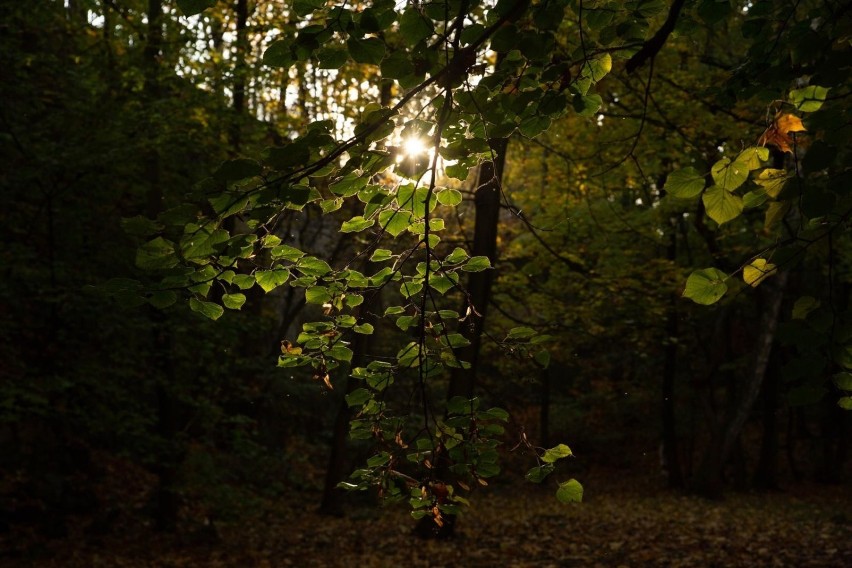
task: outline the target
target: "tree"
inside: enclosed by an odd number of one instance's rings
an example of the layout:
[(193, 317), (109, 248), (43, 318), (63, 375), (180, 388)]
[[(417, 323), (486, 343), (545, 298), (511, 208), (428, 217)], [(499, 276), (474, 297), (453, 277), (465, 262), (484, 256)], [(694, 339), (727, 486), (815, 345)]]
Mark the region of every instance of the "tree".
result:
[[(843, 67), (833, 50), (802, 53), (811, 43), (812, 7), (765, 4), (735, 10), (728, 3), (701, 2), (697, 7), (648, 1), (588, 5), (558, 1), (536, 3), (506, 0), (491, 6), (473, 2), (440, 2), (399, 6), (383, 1), (351, 6), (299, 3), (288, 13), (294, 25), (266, 49), (263, 60), (270, 66), (336, 69), (355, 64), (394, 82), (395, 97), (389, 105), (362, 104), (351, 123), (313, 120), (298, 137), (270, 149), (259, 161), (242, 158), (226, 162), (206, 185), (208, 192), (189, 205), (183, 226), (166, 229), (139, 249), (141, 262), (164, 276), (145, 293), (150, 302), (174, 301), (181, 290), (192, 309), (214, 320), (238, 306), (234, 296), (256, 285), (268, 292), (284, 285), (304, 289), (307, 302), (324, 307), (326, 319), (305, 324), (298, 337), (284, 345), (280, 366), (310, 366), (313, 377), (332, 388), (338, 371), (352, 361), (351, 336), (373, 332), (352, 314), (367, 293), (399, 286), (397, 298), (385, 312), (404, 331), (413, 331), (391, 361), (375, 360), (351, 370), (366, 385), (347, 394), (347, 403), (358, 411), (350, 429), (354, 439), (375, 439), (378, 452), (354, 476), (351, 488), (379, 487), (383, 496), (410, 500), (416, 517), (431, 517), (438, 526), (465, 501), (456, 491), (497, 474), (495, 445), (506, 413), (500, 409), (480, 410), (470, 387), (479, 329), (468, 336), (458, 330), (455, 319), (480, 325), (476, 311), (487, 308), (488, 277), (480, 295), (476, 277), (467, 289), (459, 274), (491, 271), (492, 254), (447, 247), (441, 240), (446, 214), (461, 203), (459, 190), (441, 185), (440, 166), (446, 177), (462, 181), (481, 161), (495, 163), (493, 178), (499, 181), (500, 141), (516, 132), (533, 139), (572, 110), (582, 117), (596, 116), (605, 100), (591, 89), (611, 71), (614, 60), (627, 59), (627, 70), (648, 70), (642, 90), (626, 79), (625, 89), (643, 100), (639, 133), (647, 123), (655, 58), (673, 33), (715, 24), (724, 20), (751, 38), (751, 63), (728, 77), (730, 88), (742, 89), (748, 73), (764, 65), (775, 73), (765, 85), (774, 99), (797, 79), (782, 52), (828, 76), (822, 85), (819, 72), (791, 92), (777, 115), (764, 94), (746, 90), (739, 93), (759, 114), (771, 107), (773, 120), (762, 136), (746, 149), (722, 147), (704, 172), (698, 164), (671, 172), (663, 188), (673, 199), (694, 200), (701, 196), (694, 227), (715, 256), (719, 245), (704, 216), (720, 227), (741, 217), (745, 207), (766, 207), (768, 228), (775, 227), (795, 204), (783, 191), (789, 170), (767, 167), (770, 144), (795, 156), (791, 169), (798, 172), (796, 133), (803, 129), (799, 114), (818, 110), (844, 78), (828, 71)], [(340, 232), (366, 236), (356, 256), (392, 264), (371, 275), (304, 253), (274, 235), (274, 228), (286, 212), (319, 204), (327, 212), (356, 197), (364, 211), (343, 221)], [(842, 177), (824, 174), (842, 161), (812, 163), (820, 198), (809, 196), (803, 219), (785, 251), (791, 260), (844, 226), (848, 215), (832, 184)], [(687, 279), (685, 295), (703, 305), (718, 301), (730, 284), (728, 273), (706, 268)], [(427, 139), (434, 152), (419, 171), (395, 167), (394, 137)], [(756, 287), (790, 262), (758, 255), (740, 264), (746, 286)], [(502, 348), (533, 356), (547, 338), (525, 325), (509, 331)], [(535, 452), (540, 463), (528, 476), (541, 481), (570, 450), (561, 446)], [(454, 370), (446, 412), (437, 411), (432, 393), (448, 369)], [(724, 438), (735, 438), (757, 390), (749, 388)], [(842, 53), (839, 24), (825, 23), (819, 37)], [(470, 307), (463, 315), (445, 307), (441, 297), (458, 291)], [(406, 418), (410, 410), (392, 403), (419, 397), (418, 424)], [(735, 115), (724, 89), (706, 104)], [(751, 385), (759, 386), (769, 354), (757, 356)], [(560, 484), (559, 498), (576, 500), (576, 481)], [(228, 290), (220, 304), (207, 295), (212, 281)], [(759, 186), (744, 197), (736, 193), (750, 178)], [(182, 2), (186, 11), (199, 12), (206, 3)], [(579, 269), (584, 265), (556, 251), (566, 265)], [(778, 17), (778, 28), (762, 24), (768, 14)], [(379, 248), (386, 236), (394, 237), (394, 249)], [(771, 301), (769, 313), (776, 322), (780, 303)], [(637, 135), (625, 159), (636, 159)], [(764, 329), (770, 346), (773, 326), (768, 320)], [(228, 218), (237, 218), (233, 231), (225, 229)]]

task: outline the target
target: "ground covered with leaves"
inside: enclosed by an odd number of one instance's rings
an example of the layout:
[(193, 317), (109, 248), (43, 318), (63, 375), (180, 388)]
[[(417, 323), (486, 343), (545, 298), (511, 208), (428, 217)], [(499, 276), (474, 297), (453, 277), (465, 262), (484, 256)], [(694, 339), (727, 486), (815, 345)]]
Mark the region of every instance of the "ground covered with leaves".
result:
[(316, 514), (314, 494), (270, 504), (254, 518), (237, 523), (214, 523), (215, 529), (202, 523), (177, 535), (160, 535), (139, 519), (119, 518), (106, 534), (93, 536), (87, 518), (71, 524), (71, 534), (64, 540), (26, 543), (25, 535), (15, 543), (6, 538), (3, 547), (18, 547), (13, 556), (4, 554), (0, 565), (57, 567), (98, 566), (353, 566), (365, 567), (430, 566), (463, 567), (510, 566), (526, 567), (599, 566), (660, 566), (701, 567), (762, 566), (852, 566), (852, 522), (848, 487), (802, 484), (771, 493), (729, 493), (723, 501), (710, 501), (664, 490), (659, 482), (611, 473), (605, 476), (587, 476), (584, 503), (577, 505), (561, 505), (548, 488), (526, 485), (505, 485), (487, 488), (474, 496), (472, 509), (459, 521), (457, 537), (446, 541), (423, 541), (411, 535), (414, 524), (404, 507), (380, 508), (365, 505), (351, 506), (347, 518), (332, 518)]

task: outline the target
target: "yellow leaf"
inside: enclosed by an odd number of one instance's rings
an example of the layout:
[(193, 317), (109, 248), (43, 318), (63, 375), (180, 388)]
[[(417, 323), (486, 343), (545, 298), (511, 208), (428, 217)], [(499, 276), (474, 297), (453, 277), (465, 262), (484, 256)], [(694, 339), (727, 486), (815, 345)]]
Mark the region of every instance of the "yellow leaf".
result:
[(776, 118), (775, 125), (777, 129), (781, 134), (786, 135), (791, 132), (804, 132), (806, 130), (800, 118), (791, 114), (785, 114)]
[(759, 185), (765, 189), (766, 194), (773, 198), (777, 198), (780, 192), (788, 178), (786, 171), (781, 169), (777, 169), (767, 168), (760, 172), (760, 174), (754, 179), (755, 183)]
[(750, 265), (746, 266), (743, 270), (743, 278), (745, 283), (753, 287), (757, 286), (765, 279), (773, 274), (777, 271), (776, 265), (769, 263), (764, 259), (758, 259), (754, 260)]
[(783, 152), (792, 153), (792, 139), (789, 133), (804, 132), (806, 130), (800, 118), (791, 114), (784, 114), (777, 116), (773, 123), (764, 133), (761, 137), (759, 143), (761, 145), (773, 145)]

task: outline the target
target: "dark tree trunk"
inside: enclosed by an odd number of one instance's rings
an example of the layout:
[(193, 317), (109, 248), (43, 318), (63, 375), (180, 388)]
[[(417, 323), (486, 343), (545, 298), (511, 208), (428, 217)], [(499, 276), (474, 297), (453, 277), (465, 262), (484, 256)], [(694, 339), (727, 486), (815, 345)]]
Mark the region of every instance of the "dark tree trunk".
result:
[(236, 33), (233, 90), (233, 108), (234, 114), (230, 134), (230, 143), (234, 153), (239, 153), (242, 141), (242, 123), (246, 109), (246, 93), (247, 73), (246, 56), (249, 46), (247, 36), (248, 8), (248, 0), (237, 0), (236, 7)]
[(778, 455), (779, 449), (777, 412), (778, 414), (779, 378), (778, 357), (772, 357), (770, 364), (770, 370), (765, 380), (763, 391), (763, 415), (762, 419), (763, 429), (760, 452), (754, 478), (754, 486), (759, 489), (768, 490), (778, 490)]
[[(681, 488), (684, 484), (678, 447), (678, 440), (676, 426), (675, 403), (675, 385), (677, 370), (678, 337), (679, 333), (678, 322), (679, 315), (677, 305), (680, 298), (676, 295), (672, 295), (667, 313), (666, 326), (666, 341), (662, 390), (662, 457), (666, 473), (668, 486), (672, 488)], [(676, 261), (677, 246), (676, 220), (673, 220), (673, 225), (667, 250), (667, 258), (671, 261)]]
[(539, 444), (545, 448), (549, 447), (549, 422), (551, 397), (552, 367), (548, 367), (540, 372), (541, 387), (540, 410), (540, 423)]
[[(151, 309), (154, 360), (151, 367), (156, 370), (155, 385), (157, 415), (156, 430), (166, 449), (158, 458), (155, 471), (158, 477), (158, 486), (155, 498), (155, 522), (158, 530), (173, 531), (176, 527), (180, 502), (176, 487), (178, 465), (180, 460), (174, 441), (178, 430), (174, 397), (171, 391), (174, 380), (174, 366), (171, 356), (171, 333), (162, 312)], [(163, 21), (162, 0), (148, 0), (147, 11), (148, 22), (146, 43), (143, 51), (145, 68), (145, 96), (151, 102), (157, 102), (162, 96), (160, 86), (160, 60), (163, 42)], [(147, 214), (154, 220), (163, 207), (163, 195), (161, 179), (161, 161), (156, 144), (152, 142), (145, 154), (145, 167), (148, 186), (147, 195)], [(151, 141), (156, 140), (157, 132), (152, 132), (150, 136)]]
[[(346, 444), (352, 412), (344, 396), (351, 393), (358, 385), (358, 381), (347, 375), (344, 395), (340, 402), (333, 427), (332, 438), (321, 503), (319, 510), (323, 514), (339, 516), (343, 514), (343, 504), (345, 492), (336, 486), (346, 477)], [(355, 368), (364, 366), (367, 358), (366, 353), (374, 339), (374, 335), (355, 334), (350, 346), (353, 352), (351, 364), (348, 374)], [(375, 314), (380, 310), (381, 298), (379, 291), (367, 296), (359, 308), (358, 319), (360, 323), (375, 321)]]
[(751, 374), (743, 381), (738, 399), (734, 401), (719, 440), (710, 444), (706, 451), (694, 481), (693, 490), (697, 493), (707, 497), (716, 498), (721, 495), (723, 469), (740, 435), (751, 412), (753, 404), (759, 393), (766, 372), (774, 340), (783, 298), (789, 273), (785, 271), (779, 273), (761, 285), (765, 295), (762, 315), (759, 324), (760, 331), (755, 347), (755, 357)]
[[(448, 390), (448, 400), (458, 395), (469, 399), (473, 397), (476, 376), (478, 368), (482, 333), (494, 278), (494, 270), (470, 273), (467, 285), (468, 294), (462, 308), (462, 315), (468, 314), (460, 332), (471, 344), (457, 350), (457, 355), (460, 360), (470, 363), (470, 369), (453, 369)], [(490, 140), (490, 144), (493, 154), (493, 160), (483, 163), (479, 168), (475, 201), (475, 224), (471, 256), (487, 256), (494, 267), (496, 261), (498, 224), (500, 211), (501, 183), (508, 139)]]

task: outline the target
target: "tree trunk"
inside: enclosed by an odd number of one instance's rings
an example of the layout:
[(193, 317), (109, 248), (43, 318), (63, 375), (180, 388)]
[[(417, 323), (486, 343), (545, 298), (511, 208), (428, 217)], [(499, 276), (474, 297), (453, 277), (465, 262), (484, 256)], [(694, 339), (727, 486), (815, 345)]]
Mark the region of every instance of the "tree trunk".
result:
[[(462, 308), (462, 314), (468, 316), (460, 331), (470, 344), (457, 350), (456, 354), (459, 359), (470, 363), (470, 369), (453, 369), (448, 390), (448, 399), (458, 396), (473, 398), (476, 376), (478, 368), (482, 333), (494, 278), (494, 270), (470, 273), (467, 285), (468, 294)], [(493, 160), (481, 164), (479, 168), (475, 198), (475, 218), (474, 235), (471, 256), (487, 256), (493, 267), (496, 263), (497, 241), (497, 233), (500, 210), (501, 183), (508, 140), (498, 139), (489, 141), (493, 154)]]
[(233, 108), (234, 114), (230, 132), (230, 144), (235, 154), (239, 153), (242, 141), (242, 123), (246, 109), (246, 89), (247, 75), (246, 56), (249, 46), (247, 38), (248, 4), (248, 0), (237, 0), (236, 7), (236, 39), (234, 53)]
[(777, 418), (779, 387), (779, 367), (777, 357), (773, 357), (770, 363), (771, 367), (765, 382), (763, 392), (763, 432), (759, 458), (754, 477), (754, 484), (756, 488), (766, 490), (774, 490), (778, 488), (778, 454), (779, 450), (778, 435), (778, 422)]
[[(327, 467), (322, 498), (319, 511), (324, 514), (338, 516), (343, 515), (343, 500), (345, 492), (336, 486), (346, 477), (346, 442), (348, 435), (351, 416), (351, 410), (344, 397), (354, 391), (359, 383), (350, 376), (347, 376), (345, 391), (337, 412), (333, 428), (329, 460)], [(366, 353), (374, 339), (374, 335), (355, 334), (350, 347), (353, 353), (351, 362), (346, 375), (350, 375), (352, 369), (364, 366), (367, 358)], [(375, 315), (381, 308), (381, 293), (377, 291), (365, 297), (364, 301), (358, 308), (357, 317), (360, 323), (369, 322), (375, 319)]]
[(762, 285), (765, 296), (765, 303), (762, 316), (759, 323), (760, 332), (755, 347), (755, 358), (752, 372), (742, 384), (739, 399), (735, 401), (719, 441), (709, 444), (694, 481), (693, 490), (697, 493), (714, 499), (721, 495), (722, 477), (724, 466), (750, 414), (753, 404), (759, 393), (766, 371), (771, 353), (783, 298), (789, 273), (785, 271), (779, 273)]
[[(179, 498), (175, 486), (180, 458), (173, 442), (178, 431), (175, 405), (171, 387), (174, 382), (174, 366), (170, 356), (172, 337), (163, 313), (152, 308), (150, 314), (152, 322), (153, 352), (154, 357), (156, 404), (157, 412), (156, 431), (167, 449), (158, 457), (155, 472), (158, 477), (158, 486), (155, 498), (155, 521), (158, 531), (173, 531), (176, 527), (179, 508)], [(160, 80), (160, 60), (163, 41), (163, 21), (162, 0), (148, 0), (147, 11), (148, 22), (146, 43), (144, 49), (145, 80), (144, 87), (146, 98), (153, 103), (161, 99)], [(154, 220), (163, 208), (163, 195), (161, 179), (161, 162), (157, 146), (152, 142), (145, 154), (146, 180), (148, 184), (147, 196), (147, 215)], [(152, 132), (151, 141), (155, 138), (157, 132)]]
[[(662, 457), (666, 473), (668, 486), (672, 488), (683, 488), (683, 478), (678, 448), (678, 441), (676, 427), (675, 404), (675, 384), (677, 369), (678, 335), (678, 302), (680, 298), (676, 295), (672, 295), (667, 313), (666, 328), (666, 342), (663, 374), (662, 395)], [(667, 248), (667, 258), (672, 262), (676, 260), (677, 245), (676, 220), (672, 219), (673, 223), (669, 246)]]

